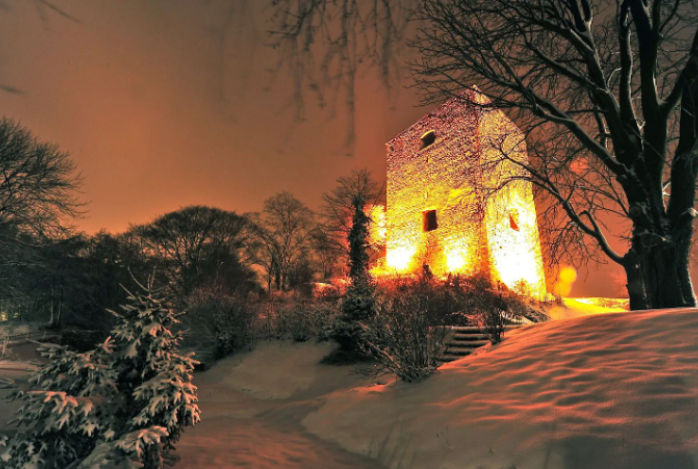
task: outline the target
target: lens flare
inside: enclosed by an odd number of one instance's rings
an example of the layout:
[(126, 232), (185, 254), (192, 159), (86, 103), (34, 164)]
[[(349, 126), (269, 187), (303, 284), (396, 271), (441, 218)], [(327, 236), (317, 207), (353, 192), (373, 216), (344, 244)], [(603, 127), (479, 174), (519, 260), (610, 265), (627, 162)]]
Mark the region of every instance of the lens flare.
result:
[(575, 268), (570, 266), (563, 266), (560, 270), (554, 289), (555, 293), (563, 297), (566, 297), (570, 295), (573, 285), (577, 278), (577, 272)]

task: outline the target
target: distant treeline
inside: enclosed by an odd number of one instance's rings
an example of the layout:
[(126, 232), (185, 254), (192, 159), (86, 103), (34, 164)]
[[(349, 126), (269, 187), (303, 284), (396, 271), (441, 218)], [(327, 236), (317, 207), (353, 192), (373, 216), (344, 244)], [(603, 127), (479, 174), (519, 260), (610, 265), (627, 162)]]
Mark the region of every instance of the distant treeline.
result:
[(117, 310), (127, 296), (124, 289), (151, 277), (177, 308), (186, 308), (190, 298), (204, 290), (224, 295), (233, 295), (292, 289), (345, 274), (347, 250), (346, 237), (351, 220), (352, 202), (358, 193), (368, 204), (379, 200), (383, 191), (366, 170), (354, 171), (350, 176), (339, 178), (336, 190), (324, 195), (322, 210), (316, 214), (290, 193), (281, 192), (267, 199), (261, 213), (242, 214), (206, 206), (189, 206), (157, 217), (148, 224), (131, 226), (126, 232), (117, 234), (102, 232), (93, 235), (77, 232), (64, 224), (84, 209), (74, 197), (81, 181), (68, 154), (62, 152), (54, 145), (42, 143), (12, 120), (0, 121), (0, 252), (0, 321), (17, 319), (43, 322), (52, 327), (67, 326), (108, 331), (113, 318), (106, 310)]

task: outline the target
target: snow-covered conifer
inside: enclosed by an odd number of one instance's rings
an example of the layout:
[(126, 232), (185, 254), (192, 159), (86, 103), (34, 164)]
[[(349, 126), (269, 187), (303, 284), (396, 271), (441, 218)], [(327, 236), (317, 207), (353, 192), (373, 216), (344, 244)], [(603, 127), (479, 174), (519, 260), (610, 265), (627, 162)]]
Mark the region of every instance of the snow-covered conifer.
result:
[[(173, 332), (172, 327), (179, 323), (178, 314), (165, 306), (162, 299), (157, 297), (150, 287), (145, 289), (143, 294), (137, 295), (129, 293), (128, 304), (122, 307), (123, 312), (117, 315), (119, 321), (113, 331), (115, 346), (113, 369), (117, 374), (120, 392), (127, 397), (123, 416), (128, 432), (156, 427), (166, 428), (167, 436), (161, 437), (160, 445), (168, 451), (179, 438), (185, 426), (196, 424), (200, 418), (196, 388), (192, 383), (194, 360), (179, 353), (178, 348), (182, 338), (180, 333)], [(146, 452), (153, 450), (146, 445)]]
[(76, 353), (62, 346), (47, 343), (39, 347), (37, 352), (49, 362), (31, 375), (29, 389), (15, 389), (10, 398), (24, 402), (13, 421), (19, 428), (20, 434), (8, 441), (0, 456), (3, 468), (41, 468), (66, 467), (71, 463), (87, 456), (94, 448), (96, 441), (113, 438), (113, 412), (120, 406), (114, 372), (108, 367), (112, 350), (111, 344), (107, 341), (94, 350), (84, 353)]
[(94, 350), (84, 353), (77, 353), (57, 345), (42, 345), (38, 351), (49, 362), (31, 375), (28, 389), (16, 388), (11, 397), (23, 402), (14, 421), (20, 430), (13, 438), (0, 440), (0, 465), (7, 469), (97, 468), (114, 463), (133, 468), (158, 469), (163, 466), (163, 453), (172, 449), (185, 427), (197, 423), (200, 418), (196, 388), (192, 383), (194, 360), (177, 352), (181, 336), (172, 332), (172, 326), (178, 323), (178, 314), (168, 308), (149, 284), (140, 295), (130, 294), (121, 314), (114, 313), (119, 319), (109, 339)]

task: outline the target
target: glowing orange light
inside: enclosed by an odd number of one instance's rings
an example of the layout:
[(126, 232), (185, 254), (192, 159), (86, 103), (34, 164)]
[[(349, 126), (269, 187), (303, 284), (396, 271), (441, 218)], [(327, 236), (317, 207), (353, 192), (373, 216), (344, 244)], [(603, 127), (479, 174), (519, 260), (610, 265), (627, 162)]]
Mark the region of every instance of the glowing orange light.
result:
[[(517, 181), (510, 184), (490, 199), (486, 211), (485, 223), (489, 245), (493, 248), (490, 254), (492, 262), (492, 274), (510, 288), (523, 293), (528, 290), (537, 295), (543, 295), (545, 291), (544, 278), (536, 221), (536, 214), (531, 192), (526, 190), (525, 181)], [(516, 230), (511, 225), (511, 213), (517, 213)]]
[(447, 273), (456, 274), (467, 274), (472, 273), (473, 266), (471, 262), (468, 261), (473, 259), (475, 253), (471, 252), (474, 246), (472, 243), (468, 243), (468, 239), (449, 239), (444, 250), (446, 269)]
[(577, 271), (573, 267), (569, 266), (564, 266), (560, 271), (558, 275), (557, 281), (554, 287), (555, 293), (563, 297), (569, 296), (571, 292), (573, 283), (577, 280)]
[(399, 272), (406, 272), (411, 266), (416, 250), (409, 246), (405, 246), (392, 249), (387, 253), (387, 264), (390, 269), (393, 269)]
[(573, 267), (567, 266), (561, 269), (559, 276), (560, 282), (570, 283), (570, 284), (576, 281), (577, 277), (577, 271)]
[(458, 253), (454, 253), (446, 257), (447, 268), (449, 272), (454, 273), (459, 271), (466, 265), (466, 261), (462, 254)]

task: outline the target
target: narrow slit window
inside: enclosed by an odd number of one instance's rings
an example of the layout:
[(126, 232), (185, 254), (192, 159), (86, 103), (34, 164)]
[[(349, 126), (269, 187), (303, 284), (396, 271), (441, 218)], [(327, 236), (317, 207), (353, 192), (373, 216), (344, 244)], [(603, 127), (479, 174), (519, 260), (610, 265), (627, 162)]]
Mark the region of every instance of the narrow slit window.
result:
[(510, 226), (511, 228), (512, 229), (516, 231), (520, 231), (519, 226), (519, 224), (518, 211), (513, 209), (508, 212)]
[(436, 139), (436, 136), (434, 130), (430, 130), (425, 133), (421, 136), (421, 148), (423, 149), (434, 143)]
[(423, 231), (428, 232), (436, 230), (438, 227), (436, 214), (436, 210), (427, 210), (422, 212), (423, 216)]

